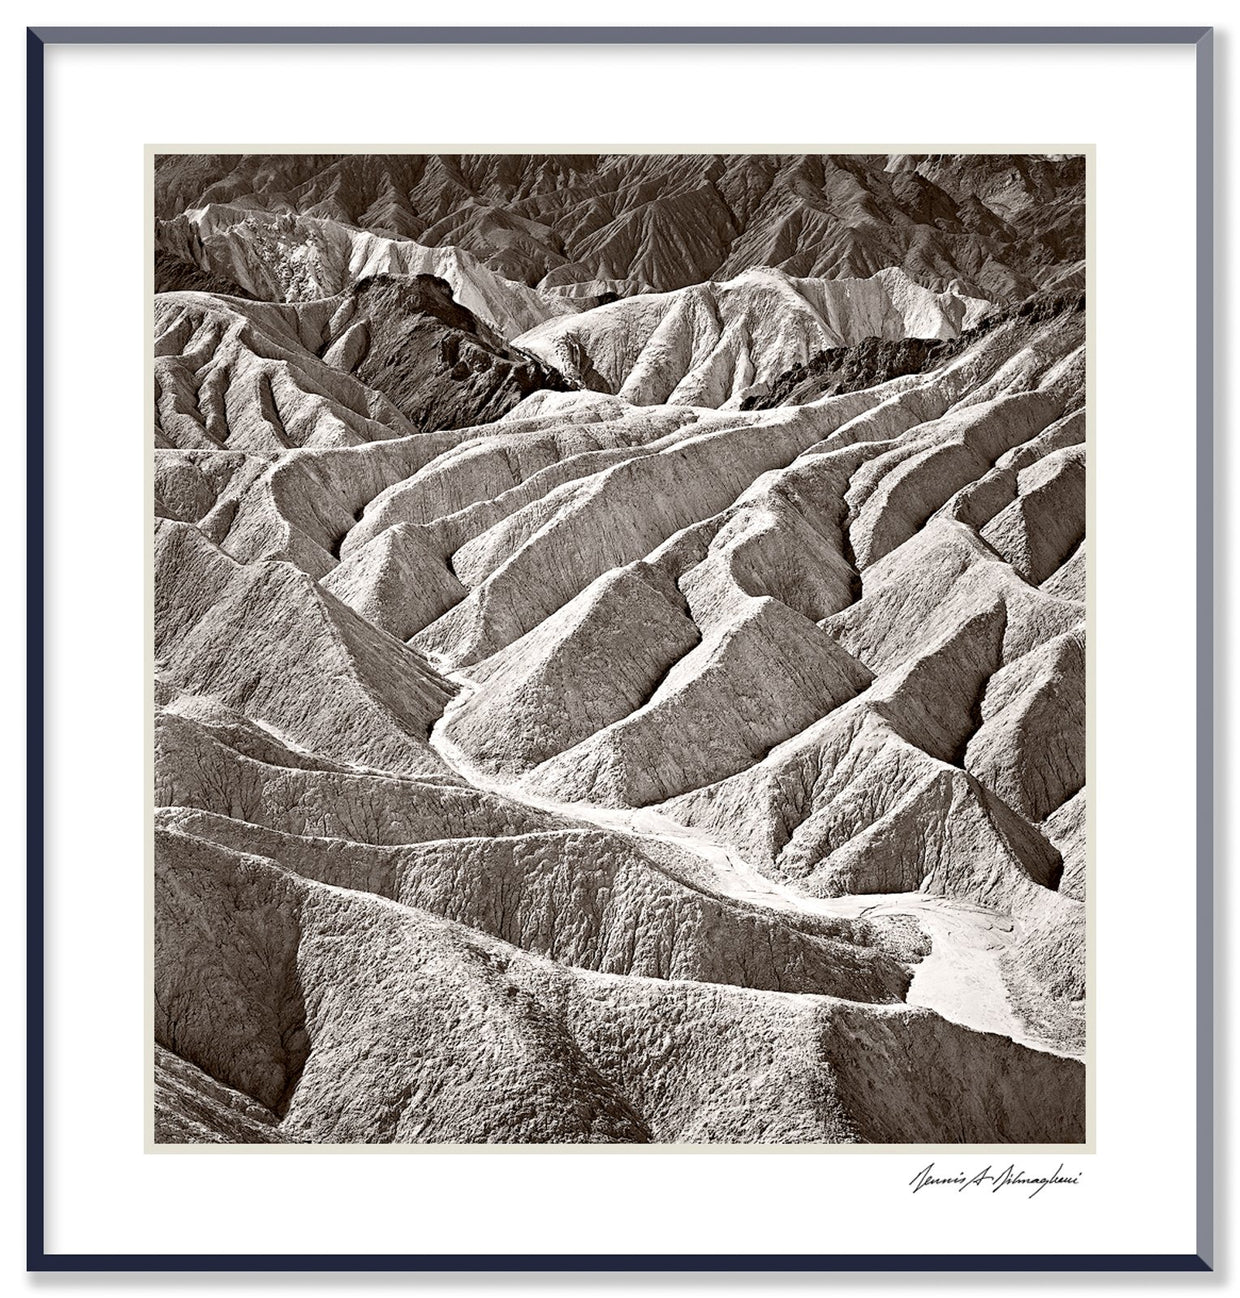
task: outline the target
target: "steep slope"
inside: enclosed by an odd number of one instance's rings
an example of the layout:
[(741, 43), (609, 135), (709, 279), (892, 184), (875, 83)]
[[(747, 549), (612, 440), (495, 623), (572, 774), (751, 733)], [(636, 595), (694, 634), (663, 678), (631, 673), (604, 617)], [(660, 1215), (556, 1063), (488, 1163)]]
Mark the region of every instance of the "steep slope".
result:
[(177, 808), (156, 817), (161, 830), (269, 859), (301, 878), (383, 898), (439, 915), (573, 967), (621, 974), (840, 996), (862, 1002), (891, 1003), (902, 1001), (910, 979), (904, 965), (882, 946), (885, 940), (897, 945), (881, 926), (861, 920), (787, 916), (709, 894), (677, 877), (675, 859), (661, 861), (637, 843), (596, 829), (561, 827), (540, 832), (433, 839), (398, 846), (349, 843), (333, 838), (289, 835), (226, 817)]
[(633, 404), (684, 404), (717, 407), (742, 398), (756, 385), (768, 385), (795, 364), (828, 347), (855, 345), (863, 339), (952, 338), (972, 325), (989, 306), (987, 301), (926, 290), (899, 270), (882, 270), (869, 279), (794, 279), (778, 271), (764, 268), (749, 270), (733, 281), (702, 284), (667, 294), (640, 295), (542, 324), (515, 341), (585, 387), (616, 394)]
[(198, 292), (159, 293), (155, 301), (155, 394), (157, 446), (189, 450), (224, 449), (257, 453), (279, 452), (290, 448), (358, 445), (414, 431), (391, 402), (317, 355), (332, 312), (323, 308), (308, 312)]
[(308, 446), (358, 445), (381, 438), (460, 427), (499, 418), (535, 390), (568, 386), (559, 374), (527, 354), (512, 349), (452, 298), (447, 282), (428, 275), (405, 276), (363, 277), (338, 297), (288, 306), (254, 303), (199, 293), (161, 293), (156, 300), (157, 430), (165, 445), (187, 450), (220, 447), (261, 452)]
[(171, 254), (161, 249), (156, 251), (154, 284), (156, 293), (179, 291), (194, 291), (246, 298), (252, 297), (239, 286), (226, 278), (207, 273), (194, 263)]
[(384, 275), (364, 278), (351, 287), (331, 321), (325, 361), (356, 376), (371, 389), (384, 393), (418, 429), (456, 428), (498, 418), (535, 390), (567, 388), (558, 372), (511, 348), (453, 299), (448, 282), (429, 275), (406, 277)]
[(755, 385), (739, 404), (742, 409), (764, 409), (784, 404), (799, 405), (829, 395), (866, 388), (905, 375), (921, 374), (940, 367), (975, 345), (985, 333), (1002, 330), (1011, 347), (1019, 337), (1032, 338), (1041, 324), (1076, 313), (1083, 317), (1085, 302), (1084, 293), (1041, 293), (1008, 308), (992, 308), (979, 316), (972, 307), (959, 333), (946, 340), (913, 336), (891, 341), (875, 335), (850, 346), (828, 348), (789, 368), (772, 381)]
[(155, 1111), (154, 1130), (156, 1143), (231, 1143), (254, 1144), (283, 1143), (275, 1115), (257, 1100), (217, 1081), (208, 1074), (157, 1044), (155, 1048)]
[(257, 156), (160, 158), (156, 186), (155, 471), (156, 1136), (170, 1143), (1037, 1142), (1083, 1140), (1086, 985), (1086, 400), (1082, 160), (1062, 157)]
[[(299, 879), (263, 857), (238, 854), (174, 831), (160, 836), (157, 854), (156, 1034), (160, 1044), (235, 1091), (252, 1097), (278, 1120), (282, 1140), (536, 1142), (970, 1140), (1080, 1139), (1080, 1064), (955, 1027), (923, 1011), (871, 1009), (823, 998), (569, 971), (411, 907)], [(236, 1006), (226, 1019), (203, 1011), (218, 996)]]
[(554, 315), (577, 310), (575, 303), (561, 295), (543, 294), (495, 274), (467, 253), (451, 247), (432, 248), (407, 240), (386, 238), (327, 219), (216, 204), (189, 210), (156, 226), (156, 249), (198, 268), (204, 274), (225, 279), (253, 298), (276, 302), (300, 302), (335, 296), (364, 279), (382, 275), (410, 276), (429, 275), (446, 281), (458, 303), (503, 337), (511, 337)]
[(443, 769), (427, 742), (431, 726), (454, 691), (416, 652), (369, 624), (290, 564), (237, 565), (189, 525), (160, 521), (156, 539), (155, 666), (159, 675), (182, 690), (211, 696), (304, 747), (333, 758), (401, 773), (439, 772)]
[(436, 248), (462, 248), (503, 277), (567, 295), (661, 292), (711, 280), (728, 280), (755, 266), (772, 266), (798, 277), (864, 277), (897, 265), (935, 291), (958, 285), (969, 295), (1013, 302), (1043, 287), (1083, 287), (1085, 167), (1083, 157), (884, 155), (406, 155), (157, 157), (155, 214), (161, 222), (209, 206), (334, 223)]

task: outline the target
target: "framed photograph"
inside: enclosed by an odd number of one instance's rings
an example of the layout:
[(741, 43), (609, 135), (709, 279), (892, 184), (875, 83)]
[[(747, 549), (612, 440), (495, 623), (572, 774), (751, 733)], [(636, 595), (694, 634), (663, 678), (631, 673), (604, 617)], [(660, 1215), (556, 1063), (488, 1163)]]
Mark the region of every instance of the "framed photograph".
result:
[[(30, 858), (30, 1269), (36, 1270), (1209, 1270), (1212, 1265), (1212, 89), (1210, 28), (701, 28), (31, 29), (29, 40), (31, 295), (31, 572), (46, 679), (29, 740), (44, 815)], [(1158, 363), (1132, 188), (1159, 158), (1159, 246), (1178, 250), (1160, 277)], [(106, 300), (86, 293), (72, 221), (90, 192), (93, 242), (108, 249)], [(635, 78), (679, 88), (658, 100), (590, 93)], [(106, 582), (90, 556), (102, 511), (114, 542)], [(215, 86), (212, 96), (159, 96), (169, 82)], [(1150, 533), (1173, 500), (1175, 545)], [(970, 91), (925, 102), (927, 78)], [(1150, 634), (1152, 604), (1177, 635)]]

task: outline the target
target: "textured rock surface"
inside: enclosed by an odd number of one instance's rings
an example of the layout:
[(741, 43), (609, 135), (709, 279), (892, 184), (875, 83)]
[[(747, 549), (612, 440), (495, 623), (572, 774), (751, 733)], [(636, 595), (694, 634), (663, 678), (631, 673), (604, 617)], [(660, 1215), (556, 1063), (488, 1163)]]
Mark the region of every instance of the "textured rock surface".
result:
[(454, 299), (448, 283), (432, 275), (364, 277), (340, 295), (306, 304), (274, 306), (198, 292), (161, 294), (157, 299), (157, 430), (168, 445), (185, 449), (223, 446), (231, 449), (276, 452), (298, 446), (352, 445), (414, 432), (462, 427), (498, 418), (537, 389), (565, 389), (564, 377), (528, 354), (512, 349)]
[[(271, 861), (178, 837), (157, 854), (156, 1033), (162, 1044), (237, 1091), (255, 1095), (278, 1118), (281, 1137), (315, 1142), (441, 1140), (476, 1142), (760, 1141), (1080, 1139), (1081, 1070), (1075, 1063), (964, 1030), (923, 1011), (870, 1009), (828, 998), (748, 991), (725, 986), (573, 972), (421, 910), (302, 880)], [(934, 1098), (961, 1075), (970, 1078), (964, 1103)], [(237, 1011), (221, 1022), (208, 1006), (223, 996)]]
[(156, 233), (157, 250), (213, 278), (237, 285), (244, 296), (275, 302), (301, 302), (335, 296), (363, 279), (379, 276), (413, 277), (426, 275), (444, 280), (460, 304), (504, 337), (511, 337), (558, 313), (570, 313), (592, 303), (554, 294), (543, 294), (494, 273), (459, 248), (430, 248), (412, 241), (390, 239), (328, 219), (213, 204), (159, 223)]
[(978, 341), (985, 332), (1002, 329), (1012, 343), (1017, 335), (1029, 336), (1046, 320), (1072, 313), (1084, 315), (1085, 303), (1084, 293), (1037, 294), (1013, 306), (988, 310), (978, 318), (975, 307), (967, 313), (958, 333), (946, 340), (918, 335), (891, 340), (878, 336), (866, 337), (854, 345), (826, 349), (789, 368), (773, 380), (756, 385), (739, 402), (741, 409), (761, 409), (783, 404), (802, 404), (822, 396), (857, 390), (909, 374), (920, 374), (941, 366)]
[(867, 279), (798, 279), (766, 268), (749, 270), (733, 281), (703, 284), (665, 294), (640, 295), (546, 322), (515, 341), (586, 388), (615, 394), (637, 405), (678, 404), (717, 406), (743, 401), (753, 387), (763, 389), (793, 366), (826, 348), (853, 345), (865, 339), (950, 339), (974, 325), (990, 304), (984, 300), (927, 290), (899, 270), (886, 269)]
[(326, 157), (270, 156), (159, 157), (156, 163), (156, 214), (161, 222), (203, 207), (235, 205), (244, 213), (297, 215), (432, 247), (461, 248), (503, 277), (568, 293), (665, 291), (767, 265), (801, 277), (864, 277), (894, 265), (937, 290), (959, 281), (976, 296), (1016, 300), (1040, 288), (1084, 284), (1084, 158), (1057, 159), (1004, 155), (792, 156), (656, 155), (401, 155)]
[(299, 157), (161, 157), (156, 181), (155, 440), (156, 1139), (166, 1142), (1058, 1142), (1084, 1139), (1087, 585), (1082, 167), (1079, 158)]

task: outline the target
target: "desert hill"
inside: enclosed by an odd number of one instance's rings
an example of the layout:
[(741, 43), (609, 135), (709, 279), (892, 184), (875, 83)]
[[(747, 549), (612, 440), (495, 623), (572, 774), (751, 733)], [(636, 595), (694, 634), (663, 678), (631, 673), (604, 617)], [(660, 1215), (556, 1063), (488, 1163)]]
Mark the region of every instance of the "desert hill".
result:
[(988, 155), (966, 156), (555, 155), (413, 155), (160, 157), (156, 169), (156, 215), (163, 223), (191, 210), (217, 205), (331, 223), (388, 239), (463, 250), (506, 280), (567, 294), (660, 292), (735, 276), (757, 266), (775, 267), (794, 277), (865, 278), (894, 266), (938, 292), (953, 287), (972, 296), (1014, 302), (1039, 288), (1083, 288), (1085, 160)]
[(953, 339), (976, 323), (991, 305), (987, 301), (927, 290), (899, 270), (884, 270), (867, 279), (797, 279), (762, 267), (723, 283), (707, 283), (665, 294), (638, 295), (544, 323), (517, 338), (514, 345), (525, 348), (585, 388), (617, 395), (634, 404), (682, 404), (717, 407), (743, 400), (753, 388), (772, 384), (789, 369), (826, 349), (856, 345), (864, 340)]
[(1080, 265), (1081, 160), (981, 157), (280, 157), (163, 157), (156, 181), (155, 436), (156, 1132), (166, 1143), (1071, 1142), (1085, 1138), (1086, 348)]

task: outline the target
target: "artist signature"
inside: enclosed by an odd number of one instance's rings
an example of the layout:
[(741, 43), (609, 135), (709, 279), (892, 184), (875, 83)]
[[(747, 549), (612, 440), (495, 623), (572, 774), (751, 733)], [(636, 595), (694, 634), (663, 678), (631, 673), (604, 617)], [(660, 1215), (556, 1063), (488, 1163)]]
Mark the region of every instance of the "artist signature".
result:
[(991, 1164), (975, 1174), (936, 1172), (936, 1165), (932, 1162), (916, 1174), (909, 1183), (914, 1194), (928, 1188), (949, 1188), (960, 1192), (973, 1188), (988, 1189), (993, 1193), (1002, 1189), (1023, 1188), (1029, 1190), (1027, 1198), (1034, 1198), (1050, 1185), (1078, 1185), (1082, 1175), (1081, 1171), (1065, 1173), (1062, 1162), (1052, 1175), (1034, 1175), (1012, 1164), (997, 1171)]

